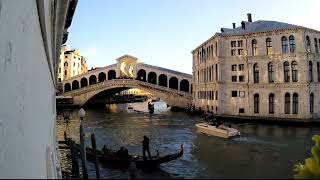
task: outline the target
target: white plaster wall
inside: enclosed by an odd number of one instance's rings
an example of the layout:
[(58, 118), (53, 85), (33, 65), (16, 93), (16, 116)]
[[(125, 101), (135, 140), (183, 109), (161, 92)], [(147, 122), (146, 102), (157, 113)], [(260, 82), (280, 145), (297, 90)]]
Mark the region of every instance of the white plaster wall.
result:
[[(55, 119), (55, 89), (46, 56), (42, 37), (41, 33), (36, 0), (0, 0), (0, 69), (0, 174), (0, 178), (58, 178), (57, 169), (53, 162), (56, 162)], [(53, 39), (49, 27), (47, 37), (49, 41)], [(52, 48), (49, 42), (49, 49)], [(50, 26), (50, 22), (45, 26)], [(46, 1), (45, 5), (49, 4)], [(49, 54), (52, 54), (50, 49)], [(52, 19), (48, 17), (46, 19)]]

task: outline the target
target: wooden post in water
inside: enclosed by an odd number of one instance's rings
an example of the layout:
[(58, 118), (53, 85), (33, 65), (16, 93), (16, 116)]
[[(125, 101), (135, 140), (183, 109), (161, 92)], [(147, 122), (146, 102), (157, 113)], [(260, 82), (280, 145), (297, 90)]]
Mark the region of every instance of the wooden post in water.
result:
[(88, 179), (87, 167), (86, 164), (86, 156), (84, 140), (84, 134), (83, 125), (82, 123), (83, 117), (79, 117), (81, 118), (80, 131), (80, 151), (82, 163), (83, 179)]
[(92, 147), (95, 154), (95, 163), (96, 175), (96, 179), (100, 179), (100, 175), (98, 163), (98, 159), (97, 155), (96, 146), (95, 134), (92, 133), (91, 136)]
[(78, 161), (78, 157), (77, 153), (78, 154), (77, 150), (75, 150), (73, 144), (70, 144), (70, 149), (72, 164), (72, 174), (76, 176), (76, 178), (79, 174), (79, 168)]

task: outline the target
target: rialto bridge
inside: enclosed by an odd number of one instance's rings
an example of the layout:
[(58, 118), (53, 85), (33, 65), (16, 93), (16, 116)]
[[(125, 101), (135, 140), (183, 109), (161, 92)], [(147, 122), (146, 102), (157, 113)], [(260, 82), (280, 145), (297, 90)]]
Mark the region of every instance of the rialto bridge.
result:
[(72, 96), (74, 104), (81, 106), (87, 103), (89, 100), (102, 94), (114, 94), (126, 89), (136, 88), (150, 92), (164, 101), (170, 106), (175, 107), (184, 108), (188, 103), (190, 104), (192, 97), (192, 75), (176, 71), (139, 62), (137, 58), (127, 55), (117, 58), (117, 63), (90, 71), (86, 73), (75, 76), (62, 82), (63, 86), (63, 91), (62, 96)]

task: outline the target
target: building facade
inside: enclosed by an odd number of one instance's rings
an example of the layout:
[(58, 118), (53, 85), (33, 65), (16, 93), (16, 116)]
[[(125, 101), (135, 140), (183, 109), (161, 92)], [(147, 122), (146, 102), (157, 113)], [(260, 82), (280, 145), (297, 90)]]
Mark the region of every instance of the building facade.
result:
[(82, 56), (79, 50), (73, 49), (72, 51), (71, 48), (67, 45), (63, 45), (61, 48), (60, 58), (59, 59), (58, 78), (58, 82), (62, 82), (63, 80), (68, 79), (74, 76), (85, 73), (88, 71), (85, 57)]
[(248, 14), (248, 21), (242, 21), (240, 27), (235, 27), (235, 22), (232, 29), (221, 28), (221, 32), (216, 34), (198, 47), (192, 51), (193, 57), (193, 105), (199, 110), (209, 110), (219, 115), (284, 118), (297, 119), (308, 119), (320, 117), (320, 46), (320, 32), (312, 29), (285, 23), (273, 21), (252, 21), (251, 14)]
[(56, 101), (55, 94), (57, 82), (56, 80), (60, 47), (67, 39), (68, 31), (77, 4), (77, 0), (60, 1), (52, 0), (38, 0), (30, 1), (10, 0), (0, 1), (0, 81), (2, 85), (0, 91), (0, 179), (57, 179), (62, 178), (59, 164), (58, 153), (58, 143), (56, 135)]

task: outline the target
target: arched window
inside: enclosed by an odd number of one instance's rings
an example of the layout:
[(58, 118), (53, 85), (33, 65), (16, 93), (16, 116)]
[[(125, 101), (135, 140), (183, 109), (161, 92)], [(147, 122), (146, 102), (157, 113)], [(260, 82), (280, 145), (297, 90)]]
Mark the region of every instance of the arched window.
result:
[(298, 105), (299, 103), (298, 99), (298, 95), (299, 94), (295, 93), (293, 95), (293, 105), (292, 110), (293, 108), (292, 113), (294, 114), (298, 114)]
[(309, 61), (309, 71), (308, 76), (309, 78), (309, 82), (313, 82), (313, 65), (312, 61)]
[(67, 70), (65, 70), (64, 73), (65, 76), (67, 76)]
[(311, 42), (309, 36), (306, 36), (306, 51), (310, 53), (311, 53)]
[(315, 52), (318, 53), (319, 53), (318, 45), (318, 41), (317, 38), (314, 38), (315, 48)]
[(290, 50), (291, 54), (293, 52), (295, 52), (295, 40), (294, 36), (290, 35), (292, 36), (289, 36), (289, 40)]
[(148, 75), (148, 83), (157, 84), (157, 74), (154, 72), (149, 72)]
[(167, 76), (165, 74), (161, 74), (159, 77), (158, 83), (159, 81), (159, 86), (167, 87)]
[(317, 74), (318, 82), (320, 82), (320, 62), (317, 62)]
[(274, 107), (275, 101), (274, 94), (272, 93), (270, 94), (269, 95), (269, 114), (274, 114)]
[(64, 92), (66, 92), (71, 91), (71, 87), (70, 83), (66, 83), (64, 86)]
[(79, 82), (76, 80), (75, 79), (72, 83), (72, 90), (80, 89), (79, 88)]
[(252, 41), (252, 56), (258, 55), (257, 54), (258, 46), (257, 45), (257, 41), (258, 40), (254, 39)]
[(292, 82), (298, 82), (298, 68), (297, 70), (298, 66), (297, 68), (297, 63), (298, 62), (294, 61), (291, 63), (292, 73)]
[(259, 113), (260, 100), (259, 95), (260, 94), (254, 94), (254, 113)]
[(284, 82), (289, 82), (290, 81), (289, 70), (290, 72), (289, 62), (287, 61), (285, 62), (284, 63)]
[(282, 46), (282, 53), (285, 53), (283, 54), (288, 53), (288, 43), (287, 38), (288, 37), (284, 36), (281, 38)]
[(89, 85), (92, 85), (97, 83), (97, 79), (95, 75), (91, 75), (89, 78)]
[(268, 56), (270, 54), (272, 54), (272, 43), (271, 38), (267, 38), (266, 41), (266, 48)]
[(259, 67), (257, 63), (256, 64), (255, 63), (253, 67), (254, 75), (254, 83), (259, 83)]
[(286, 93), (285, 96), (285, 114), (290, 114), (290, 98), (291, 98), (289, 93)]
[(189, 92), (189, 81), (184, 79), (180, 81), (180, 91)]
[(104, 82), (106, 79), (106, 74), (104, 72), (100, 72), (102, 73), (99, 73), (98, 78), (98, 82)]
[(146, 71), (144, 69), (140, 69), (137, 74), (137, 80), (144, 81), (145, 83), (146, 79)]
[(312, 92), (310, 95), (310, 114), (314, 113), (314, 95)]
[(269, 63), (268, 64), (268, 77), (269, 83), (273, 83), (274, 81), (274, 72), (273, 63), (271, 62)]
[(116, 71), (114, 70), (109, 70), (108, 73), (108, 80), (116, 79)]
[(80, 82), (81, 86), (81, 88), (88, 86), (88, 82), (87, 78), (83, 77), (85, 78), (82, 78)]
[(178, 79), (175, 77), (171, 77), (169, 80), (169, 88), (173, 89), (177, 89), (178, 91)]
[(68, 63), (66, 62), (65, 61), (64, 66), (68, 66)]

